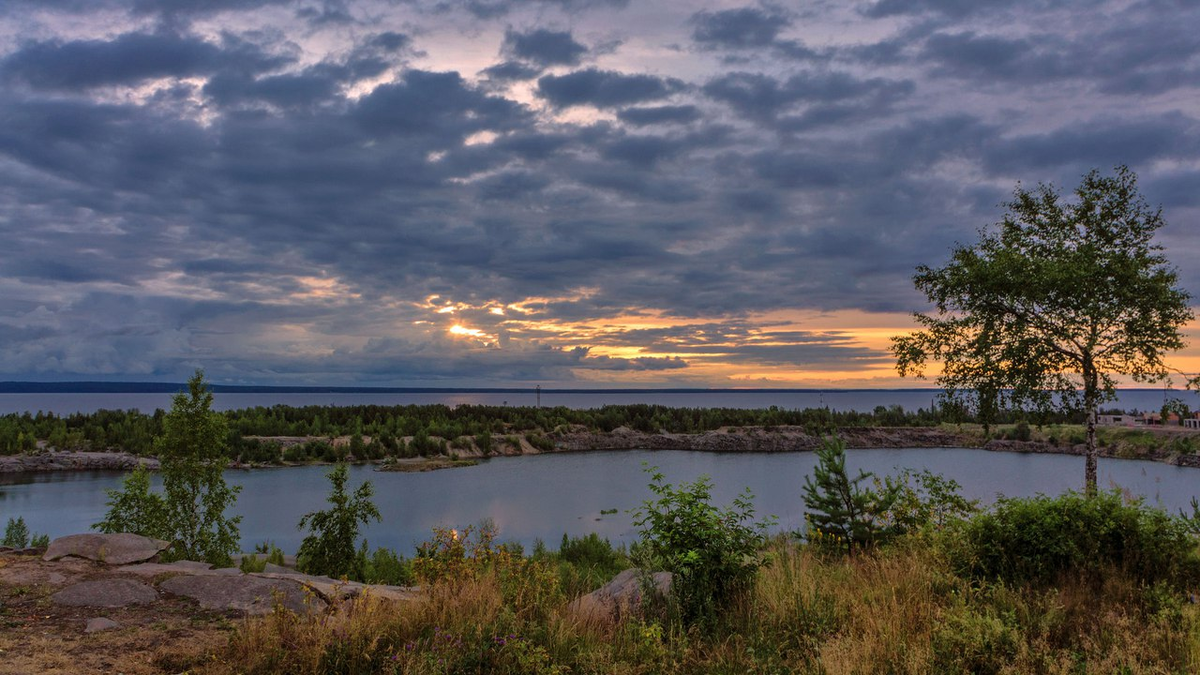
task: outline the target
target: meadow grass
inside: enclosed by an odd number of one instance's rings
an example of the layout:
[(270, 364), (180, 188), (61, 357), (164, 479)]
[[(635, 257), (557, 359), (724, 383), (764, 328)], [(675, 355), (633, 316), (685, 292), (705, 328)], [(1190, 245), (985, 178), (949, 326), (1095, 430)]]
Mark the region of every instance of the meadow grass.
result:
[(1055, 584), (1037, 587), (965, 579), (955, 574), (938, 539), (919, 534), (854, 558), (828, 556), (803, 544), (779, 538), (766, 547), (770, 564), (758, 571), (750, 591), (732, 601), (717, 620), (700, 630), (654, 612), (598, 620), (575, 614), (554, 565), (515, 555), (475, 561), (452, 576), (428, 580), (420, 600), (396, 604), (366, 594), (314, 615), (300, 616), (281, 610), (262, 618), (248, 619), (202, 672), (219, 673), (703, 673), (1184, 673), (1200, 669), (1200, 611), (1180, 591), (1139, 583), (1118, 570), (1100, 576), (1063, 574)]

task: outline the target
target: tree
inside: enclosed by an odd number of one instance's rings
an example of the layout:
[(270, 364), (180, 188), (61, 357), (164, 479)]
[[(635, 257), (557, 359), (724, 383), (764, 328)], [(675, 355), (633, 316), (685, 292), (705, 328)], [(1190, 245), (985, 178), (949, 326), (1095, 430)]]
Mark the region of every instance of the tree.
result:
[(166, 506), (161, 496), (150, 491), (150, 474), (144, 465), (139, 464), (123, 481), (122, 490), (107, 490), (109, 509), (103, 520), (91, 527), (104, 533), (132, 533), (159, 539), (171, 538), (172, 534), (167, 526)]
[(365, 525), (372, 519), (380, 521), (382, 516), (371, 500), (373, 496), (373, 486), (368, 480), (356, 489), (351, 497), (347, 495), (346, 488), (348, 469), (346, 464), (338, 463), (328, 475), (332, 488), (327, 501), (333, 506), (330, 510), (312, 512), (303, 516), (299, 522), (298, 529), (309, 527), (311, 534), (303, 540), (297, 554), (299, 565), (306, 573), (336, 577), (345, 576), (352, 579), (362, 579), (364, 574), (365, 552), (361, 557), (355, 552), (360, 523)]
[(888, 482), (877, 492), (860, 484), (873, 477), (873, 473), (860, 471), (857, 477), (850, 479), (845, 469), (845, 443), (838, 437), (825, 438), (816, 452), (818, 462), (811, 476), (806, 476), (802, 496), (806, 509), (807, 532), (797, 534), (812, 539), (832, 541), (835, 547), (845, 549), (846, 554), (853, 555), (856, 549), (869, 547), (893, 534), (893, 527), (885, 518), (900, 494), (900, 486)]
[(989, 412), (1012, 407), (1085, 414), (1087, 427), (1085, 486), (1090, 495), (1097, 489), (1095, 419), (1099, 405), (1115, 398), (1116, 375), (1126, 375), (1139, 382), (1161, 381), (1169, 375), (1165, 355), (1184, 346), (1179, 328), (1193, 318), (1188, 294), (1177, 287), (1177, 275), (1151, 238), (1164, 223), (1160, 209), (1151, 209), (1137, 190), (1135, 173), (1122, 166), (1110, 177), (1093, 170), (1084, 176), (1072, 203), (1064, 203), (1053, 186), (1041, 184), (1031, 191), (1017, 187), (1003, 220), (992, 229), (984, 228), (975, 246), (956, 246), (945, 268), (919, 267), (913, 281), (936, 308), (936, 315), (914, 314), (923, 331), (892, 338), (899, 374), (922, 377), (928, 360), (942, 362), (938, 381), (949, 399), (971, 401), (987, 422)]
[(166, 523), (165, 531), (174, 544), (174, 554), (184, 559), (201, 560), (217, 565), (228, 566), (239, 545), (238, 517), (225, 517), (225, 511), (235, 503), (240, 487), (230, 487), (225, 483), (223, 473), (228, 461), (226, 455), (227, 425), (223, 416), (211, 410), (213, 396), (204, 381), (203, 372), (198, 369), (188, 383), (188, 391), (174, 395), (172, 408), (163, 419), (163, 433), (155, 443), (162, 473)]

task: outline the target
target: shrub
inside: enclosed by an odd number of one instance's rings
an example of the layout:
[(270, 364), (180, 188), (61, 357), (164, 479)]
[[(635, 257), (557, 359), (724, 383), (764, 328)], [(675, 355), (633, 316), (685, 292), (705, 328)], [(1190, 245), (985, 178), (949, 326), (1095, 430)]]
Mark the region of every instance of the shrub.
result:
[(894, 479), (887, 479), (887, 483), (898, 490), (897, 498), (893, 503), (887, 517), (902, 533), (927, 528), (939, 530), (954, 522), (978, 512), (978, 500), (968, 500), (960, 494), (961, 487), (958, 482), (927, 470), (917, 472), (907, 469)]
[(795, 533), (811, 542), (828, 543), (831, 547), (853, 555), (856, 548), (868, 547), (893, 535), (897, 530), (886, 516), (899, 496), (900, 488), (891, 482), (883, 484), (879, 492), (860, 485), (872, 477), (873, 473), (860, 471), (857, 477), (850, 479), (845, 468), (845, 443), (837, 437), (826, 437), (816, 452), (818, 461), (811, 476), (806, 477), (803, 492), (808, 531)]
[(50, 542), (50, 538), (48, 534), (38, 534), (31, 537), (29, 546), (32, 548), (47, 548)]
[(364, 541), (363, 553), (365, 558), (364, 565), (363, 581), (367, 583), (407, 586), (413, 583), (414, 577), (411, 563), (388, 548), (376, 548), (370, 557), (365, 556), (366, 545)]
[(15, 519), (9, 518), (6, 525), (4, 537), (0, 544), (7, 547), (16, 548), (25, 548), (29, 542), (29, 531), (23, 517), (19, 517)]
[(332, 486), (328, 500), (332, 507), (328, 510), (309, 513), (302, 517), (298, 525), (299, 529), (310, 527), (310, 535), (303, 540), (297, 554), (297, 566), (306, 573), (336, 577), (344, 576), (357, 580), (363, 577), (362, 558), (356, 552), (355, 542), (358, 536), (359, 525), (368, 523), (371, 519), (378, 520), (382, 518), (372, 501), (373, 487), (370, 482), (365, 482), (356, 489), (351, 497), (347, 495), (345, 487), (348, 477), (348, 467), (342, 463), (335, 466), (328, 476)]
[(166, 506), (161, 496), (150, 491), (150, 472), (142, 465), (138, 465), (123, 481), (121, 490), (107, 490), (108, 499), (106, 503), (109, 508), (103, 520), (92, 525), (92, 528), (104, 533), (132, 533), (159, 539), (166, 539), (171, 536), (167, 523)]
[(973, 577), (1041, 585), (1055, 583), (1063, 574), (1076, 573), (1097, 579), (1114, 568), (1147, 585), (1162, 582), (1179, 588), (1200, 579), (1200, 557), (1186, 521), (1136, 501), (1127, 505), (1116, 490), (1089, 497), (1071, 491), (1057, 497), (1001, 499), (990, 513), (981, 514), (964, 523), (958, 535), (950, 539), (949, 552), (959, 571)]
[(712, 483), (708, 476), (702, 476), (693, 483), (684, 483), (677, 488), (666, 482), (663, 474), (655, 467), (646, 467), (651, 476), (650, 489), (656, 496), (634, 511), (634, 521), (642, 536), (635, 556), (642, 568), (659, 569), (673, 573), (671, 599), (682, 620), (688, 623), (712, 624), (717, 618), (718, 612), (737, 596), (747, 590), (763, 560), (759, 555), (769, 523), (754, 523), (753, 495), (747, 490), (734, 500), (732, 508), (720, 509), (710, 504)]

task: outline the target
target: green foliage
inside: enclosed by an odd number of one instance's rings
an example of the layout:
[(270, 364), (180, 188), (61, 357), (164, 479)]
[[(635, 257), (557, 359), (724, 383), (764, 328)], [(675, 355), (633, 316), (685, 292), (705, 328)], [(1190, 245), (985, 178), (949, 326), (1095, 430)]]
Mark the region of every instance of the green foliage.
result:
[(31, 537), (29, 546), (32, 548), (44, 548), (49, 547), (50, 539), (48, 534), (36, 534)]
[(888, 518), (900, 532), (910, 532), (924, 529), (941, 530), (951, 523), (968, 517), (978, 512), (978, 500), (968, 500), (960, 494), (961, 487), (958, 482), (927, 470), (919, 472), (906, 468), (898, 477), (886, 479), (887, 484), (898, 492), (888, 514)]
[(673, 573), (671, 595), (681, 619), (688, 623), (710, 624), (716, 621), (720, 610), (750, 587), (756, 572), (764, 563), (759, 554), (769, 522), (754, 523), (753, 495), (747, 490), (734, 499), (732, 507), (721, 509), (711, 504), (712, 479), (704, 475), (692, 483), (683, 483), (677, 488), (666, 482), (663, 474), (655, 467), (645, 467), (651, 478), (649, 487), (655, 496), (633, 512), (634, 523), (639, 529), (641, 537), (634, 558), (645, 569), (659, 569)]
[(338, 464), (327, 474), (332, 486), (328, 502), (333, 506), (329, 510), (312, 512), (303, 516), (298, 525), (299, 529), (310, 528), (310, 534), (302, 542), (297, 554), (298, 567), (303, 571), (312, 574), (361, 580), (365, 574), (363, 556), (355, 555), (360, 523), (364, 525), (373, 519), (377, 521), (381, 519), (379, 512), (371, 500), (374, 488), (369, 481), (362, 484), (349, 496), (346, 491), (349, 470), (345, 464)]
[(13, 548), (25, 548), (29, 543), (30, 533), (23, 517), (19, 517), (15, 519), (9, 518), (5, 528), (4, 539), (0, 541), (0, 545)]
[(366, 556), (365, 551), (367, 547), (365, 541), (363, 546), (360, 550), (363, 554), (363, 581), (367, 583), (405, 586), (413, 584), (415, 579), (411, 562), (398, 555), (394, 550), (382, 547), (376, 548), (370, 556)]
[(204, 561), (220, 566), (230, 566), (232, 556), (238, 549), (240, 517), (225, 517), (225, 511), (233, 506), (240, 488), (226, 485), (223, 474), (226, 464), (227, 425), (223, 416), (210, 410), (213, 398), (204, 380), (202, 371), (197, 370), (188, 383), (188, 392), (174, 395), (171, 411), (163, 418), (163, 434), (155, 442), (163, 481), (167, 539), (174, 542), (173, 552), (176, 557)]
[(950, 263), (941, 268), (918, 267), (914, 283), (938, 309), (935, 315), (914, 315), (924, 330), (892, 339), (899, 374), (922, 377), (928, 360), (943, 364), (938, 381), (948, 398), (972, 403), (982, 422), (990, 424), (1000, 409), (1025, 407), (1086, 414), (1089, 424), (1085, 485), (1089, 492), (1096, 490), (1096, 454), (1092, 420), (1100, 404), (1115, 397), (1116, 373), (1144, 382), (1160, 380), (1167, 376), (1166, 355), (1184, 346), (1180, 328), (1193, 318), (1188, 293), (1177, 287), (1177, 274), (1151, 239), (1164, 223), (1160, 210), (1151, 209), (1137, 190), (1135, 175), (1125, 167), (1117, 167), (1115, 177), (1106, 177), (1092, 170), (1075, 191), (1076, 202), (1064, 205), (1054, 187), (1041, 184), (1031, 192), (1018, 186), (1002, 221), (992, 231), (982, 230), (978, 244), (954, 249)]
[(826, 437), (816, 452), (818, 461), (811, 476), (806, 476), (802, 495), (806, 510), (807, 531), (795, 533), (811, 542), (853, 555), (857, 549), (869, 547), (894, 535), (897, 529), (887, 516), (900, 494), (900, 487), (886, 482), (878, 491), (861, 485), (872, 477), (873, 473), (861, 471), (854, 479), (849, 478), (845, 466), (845, 443), (838, 437)]
[(933, 635), (932, 644), (934, 670), (939, 673), (969, 675), (993, 675), (1003, 672), (1017, 653), (1020, 636), (1018, 631), (992, 612), (982, 613), (965, 608), (955, 608)]
[(1053, 584), (1064, 574), (1098, 579), (1115, 569), (1144, 584), (1165, 583), (1181, 589), (1200, 580), (1200, 559), (1187, 522), (1137, 501), (1127, 505), (1116, 490), (1089, 497), (1071, 491), (1057, 497), (1000, 499), (991, 512), (981, 514), (964, 523), (948, 540), (948, 550), (959, 572), (976, 579), (996, 579), (1012, 583)]
[(132, 533), (159, 539), (169, 539), (172, 534), (168, 526), (166, 506), (161, 496), (150, 491), (150, 472), (140, 463), (123, 481), (121, 490), (107, 490), (108, 499), (107, 503), (108, 509), (103, 520), (92, 525), (92, 528), (104, 533)]

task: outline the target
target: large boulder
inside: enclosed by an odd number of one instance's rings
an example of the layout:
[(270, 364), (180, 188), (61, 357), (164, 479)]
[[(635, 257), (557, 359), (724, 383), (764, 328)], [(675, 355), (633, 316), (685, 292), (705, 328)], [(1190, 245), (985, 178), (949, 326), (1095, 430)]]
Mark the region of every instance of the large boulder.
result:
[(170, 542), (163, 541), (129, 533), (119, 534), (79, 534), (62, 537), (52, 541), (43, 556), (44, 561), (52, 561), (69, 556), (75, 556), (111, 565), (122, 565), (149, 560), (170, 546)]
[(283, 579), (271, 579), (248, 575), (200, 575), (194, 576), (176, 576), (163, 581), (159, 586), (164, 591), (197, 600), (202, 607), (207, 609), (240, 611), (247, 614), (258, 615), (271, 612), (277, 602), (284, 608), (297, 612), (313, 611), (323, 608), (324, 602), (296, 581)]
[(134, 580), (117, 578), (83, 582), (69, 586), (51, 596), (51, 601), (58, 605), (115, 608), (138, 604), (148, 604), (158, 599), (158, 594), (152, 587)]
[[(572, 608), (577, 614), (586, 618), (600, 620), (616, 618), (640, 609), (643, 599), (642, 571), (636, 567), (623, 571), (602, 587), (575, 600), (572, 604)], [(653, 592), (665, 597), (670, 593), (672, 575), (668, 572), (650, 572), (650, 587)]]

